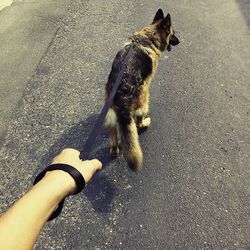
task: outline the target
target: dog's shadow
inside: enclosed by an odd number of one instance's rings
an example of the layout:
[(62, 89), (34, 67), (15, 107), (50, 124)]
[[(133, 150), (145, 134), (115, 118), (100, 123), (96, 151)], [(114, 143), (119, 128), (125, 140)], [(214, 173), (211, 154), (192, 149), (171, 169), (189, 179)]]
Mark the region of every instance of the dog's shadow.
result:
[[(64, 148), (75, 148), (81, 151), (87, 138), (91, 131), (97, 119), (97, 115), (91, 115), (86, 120), (79, 123), (72, 127), (65, 133), (54, 144), (48, 151), (48, 153), (43, 157), (41, 161), (43, 167), (44, 166), (49, 163), (53, 157), (57, 154)], [(103, 213), (109, 213), (111, 210), (111, 204), (114, 197), (116, 193), (116, 187), (103, 172), (98, 172), (85, 188), (84, 193), (87, 197), (91, 203), (96, 212)], [(110, 163), (111, 159), (109, 155), (109, 151), (108, 147), (103, 144), (107, 142), (107, 135), (106, 131), (101, 127), (93, 148), (95, 149), (93, 153), (88, 158), (95, 158), (99, 159), (102, 163), (104, 168)]]

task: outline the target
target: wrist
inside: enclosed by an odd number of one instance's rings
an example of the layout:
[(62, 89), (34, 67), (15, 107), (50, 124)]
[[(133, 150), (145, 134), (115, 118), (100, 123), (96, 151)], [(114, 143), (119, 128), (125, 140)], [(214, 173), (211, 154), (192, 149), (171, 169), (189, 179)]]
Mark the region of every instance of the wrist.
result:
[(61, 194), (65, 197), (73, 193), (75, 193), (74, 192), (76, 188), (76, 184), (73, 178), (66, 172), (62, 170), (54, 170), (52, 171), (48, 171), (45, 175), (43, 179), (45, 179), (45, 181), (49, 181), (49, 182), (53, 183), (54, 188), (56, 191), (56, 189), (60, 190)]

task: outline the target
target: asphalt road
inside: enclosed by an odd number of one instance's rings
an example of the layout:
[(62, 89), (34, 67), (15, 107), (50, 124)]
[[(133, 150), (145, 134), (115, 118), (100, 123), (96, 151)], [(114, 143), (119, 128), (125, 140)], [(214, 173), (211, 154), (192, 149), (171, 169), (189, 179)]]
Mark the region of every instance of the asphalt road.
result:
[[(20, 20), (31, 17), (18, 28), (14, 22), (0, 22), (0, 52), (1, 124), (0, 176), (1, 198), (1, 212), (30, 187), (35, 174), (48, 164), (53, 155), (66, 146), (81, 148), (103, 104), (104, 88), (114, 55), (131, 33), (151, 22), (156, 10), (160, 7), (172, 15), (172, 20), (181, 43), (169, 53), (164, 53), (160, 62), (158, 72), (152, 83), (150, 115), (152, 120), (152, 126), (140, 136), (145, 159), (143, 171), (137, 176), (129, 170), (122, 157), (112, 161), (108, 158), (108, 143), (105, 131), (101, 131), (97, 141), (95, 155), (104, 162), (105, 166), (79, 196), (68, 198), (61, 216), (54, 221), (47, 224), (38, 241), (35, 249), (249, 249), (250, 245), (250, 169), (250, 83), (249, 59), (250, 41), (250, 5), (247, 0), (169, 1), (121, 1), (117, 0), (67, 1), (54, 1), (41, 1), (25, 1), (0, 12), (0, 21), (13, 16), (13, 9), (31, 8)], [(21, 28), (27, 32), (20, 32), (24, 41), (20, 46), (18, 37), (8, 36), (11, 30), (14, 35)], [(12, 51), (14, 45), (14, 53), (5, 54)]]

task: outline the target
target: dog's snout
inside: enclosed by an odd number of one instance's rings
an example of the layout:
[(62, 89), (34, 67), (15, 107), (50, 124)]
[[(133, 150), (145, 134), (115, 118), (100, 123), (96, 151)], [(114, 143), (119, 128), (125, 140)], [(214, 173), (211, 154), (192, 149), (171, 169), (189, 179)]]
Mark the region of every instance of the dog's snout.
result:
[(170, 44), (174, 46), (178, 45), (180, 42), (178, 38), (174, 35), (170, 38)]

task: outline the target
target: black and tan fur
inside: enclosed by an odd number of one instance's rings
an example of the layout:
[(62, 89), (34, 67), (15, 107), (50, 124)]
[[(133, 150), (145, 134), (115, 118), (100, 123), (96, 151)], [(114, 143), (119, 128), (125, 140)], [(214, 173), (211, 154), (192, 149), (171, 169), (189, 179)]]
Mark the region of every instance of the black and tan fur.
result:
[(147, 116), (149, 109), (149, 89), (150, 83), (157, 69), (159, 59), (161, 54), (166, 48), (170, 51), (172, 45), (176, 45), (180, 42), (175, 35), (171, 23), (170, 13), (164, 18), (163, 10), (159, 9), (155, 16), (152, 24), (143, 28), (140, 32), (136, 32), (130, 37), (131, 42), (125, 45), (125, 47), (118, 52), (113, 63), (106, 87), (106, 96), (109, 95), (124, 62), (124, 60), (132, 43), (133, 43), (132, 53), (129, 59), (123, 76), (122, 81), (114, 98), (113, 103), (107, 114), (105, 121), (105, 127), (109, 130), (111, 147), (110, 152), (113, 157), (119, 155), (119, 137), (121, 141), (121, 147), (125, 158), (130, 168), (138, 173), (142, 167), (143, 159), (143, 155), (140, 147), (136, 125), (140, 128), (145, 128), (149, 127), (151, 120)]

